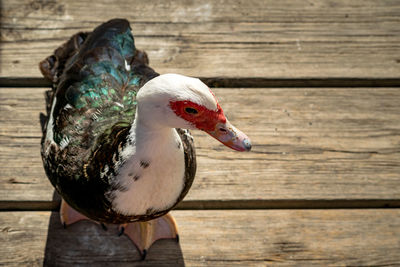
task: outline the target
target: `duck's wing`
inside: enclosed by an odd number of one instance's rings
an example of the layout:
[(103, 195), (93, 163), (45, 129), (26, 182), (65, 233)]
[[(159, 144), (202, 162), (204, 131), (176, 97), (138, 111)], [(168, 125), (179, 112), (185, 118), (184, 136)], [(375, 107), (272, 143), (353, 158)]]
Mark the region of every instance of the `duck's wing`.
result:
[(141, 86), (158, 74), (148, 66), (148, 60), (145, 53), (135, 49), (134, 41), (128, 21), (121, 19), (115, 19), (98, 26), (92, 33), (79, 33), (75, 35), (65, 44), (56, 50), (54, 54), (40, 63), (40, 68), (44, 76), (52, 80), (55, 84), (55, 91), (47, 98), (52, 100), (48, 107), (48, 115), (47, 126), (44, 132), (43, 144), (46, 150), (48, 145), (54, 145), (58, 148), (77, 147), (88, 150), (94, 145), (96, 138), (117, 123), (131, 124), (135, 116), (136, 102), (136, 93)]
[[(46, 173), (50, 180), (57, 190), (67, 201), (70, 196), (72, 204), (73, 194), (89, 194), (89, 190), (98, 190), (92, 193), (92, 202), (100, 205), (101, 201), (105, 201), (102, 194), (94, 194), (102, 191), (97, 189), (109, 186), (105, 179), (96, 179), (98, 175), (89, 175), (91, 169), (86, 167), (101, 144), (105, 144), (111, 151), (116, 150), (115, 146), (119, 145), (115, 140), (121, 138), (127, 133), (127, 129), (134, 119), (136, 107), (136, 93), (147, 81), (158, 75), (149, 67), (146, 54), (135, 49), (134, 40), (127, 20), (115, 19), (98, 26), (92, 33), (79, 33), (75, 35), (65, 44), (56, 50), (55, 53), (40, 63), (40, 67), (44, 76), (54, 81), (54, 88), (47, 96), (48, 117), (42, 116), (44, 122), (41, 153)], [(96, 159), (103, 154), (97, 153)], [(96, 169), (97, 174), (102, 169)]]
[(192, 184), (195, 177), (197, 166), (196, 160), (196, 156), (194, 142), (189, 130), (185, 129), (181, 129), (177, 128), (177, 131), (181, 139), (183, 146), (185, 162), (184, 186), (182, 191), (174, 206), (178, 204), (185, 197), (189, 190)]

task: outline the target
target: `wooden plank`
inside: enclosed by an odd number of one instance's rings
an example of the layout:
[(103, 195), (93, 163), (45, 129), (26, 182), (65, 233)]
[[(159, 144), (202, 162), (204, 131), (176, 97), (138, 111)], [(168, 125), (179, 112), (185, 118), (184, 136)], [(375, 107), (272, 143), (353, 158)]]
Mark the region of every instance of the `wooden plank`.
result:
[[(194, 131), (198, 160), (198, 172), (193, 186), (186, 199), (191, 201), (282, 200), (360, 200), (379, 199), (383, 200), (400, 199), (400, 101), (400, 90), (395, 88), (376, 88), (316, 89), (312, 88), (292, 89), (214, 89), (215, 93), (231, 122), (248, 134), (254, 143), (251, 153), (240, 153), (230, 150), (202, 132)], [(53, 190), (43, 171), (39, 150), (40, 137), (39, 114), (44, 110), (43, 89), (33, 88), (0, 88), (0, 201), (53, 201)]]
[(394, 266), (400, 265), (400, 210), (340, 210), (284, 211), (280, 210), (270, 211), (261, 210), (253, 211), (241, 211), (172, 211), (179, 225), (180, 243), (170, 240), (158, 241), (149, 251), (147, 258), (144, 262), (139, 262), (139, 254), (127, 238), (117, 236), (118, 231), (115, 226), (109, 226), (107, 231), (102, 230), (99, 226), (89, 222), (82, 222), (63, 229), (59, 221), (58, 212), (0, 212), (0, 265), (19, 266), (23, 265), (36, 266), (51, 266), (92, 265), (99, 266), (139, 264), (143, 266), (296, 266)]
[(120, 0), (111, 4), (105, 0), (91, 2), (78, 0), (69, 1), (65, 0), (45, 2), (34, 0), (15, 0), (2, 3), (1, 18), (0, 77), (41, 77), (36, 64), (77, 31), (89, 31), (99, 24), (116, 16), (127, 18), (131, 23), (136, 39), (137, 47), (148, 51), (153, 67), (161, 73), (173, 72), (202, 77), (218, 77), (222, 76), (239, 77), (300, 78), (318, 77), (385, 78), (399, 78), (400, 64), (400, 6), (397, 0), (368, 1), (360, 0), (349, 1), (343, 0), (329, 1), (289, 0), (275, 1), (271, 0), (257, 1), (192, 1), (182, 0), (165, 3), (154, 0), (142, 1)]

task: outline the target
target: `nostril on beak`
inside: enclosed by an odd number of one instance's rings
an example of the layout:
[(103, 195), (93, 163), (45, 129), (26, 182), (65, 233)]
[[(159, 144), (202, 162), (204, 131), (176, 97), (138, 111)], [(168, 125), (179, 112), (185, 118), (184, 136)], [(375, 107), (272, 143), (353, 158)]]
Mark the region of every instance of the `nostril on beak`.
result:
[(245, 146), (246, 151), (250, 151), (252, 147), (251, 143), (249, 139), (245, 139), (244, 141), (243, 139), (244, 148)]
[(223, 132), (227, 132), (228, 131), (224, 128), (219, 128), (219, 131)]

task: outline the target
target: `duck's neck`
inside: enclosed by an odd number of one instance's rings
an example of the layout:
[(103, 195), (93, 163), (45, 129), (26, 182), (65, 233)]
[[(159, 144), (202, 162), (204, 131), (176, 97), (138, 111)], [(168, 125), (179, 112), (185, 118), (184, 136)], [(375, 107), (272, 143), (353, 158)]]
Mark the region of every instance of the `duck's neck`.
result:
[(129, 137), (131, 140), (135, 140), (135, 145), (136, 149), (135, 154), (144, 158), (149, 157), (153, 157), (160, 154), (164, 154), (168, 155), (169, 152), (161, 149), (166, 146), (168, 150), (168, 145), (176, 141), (176, 133), (175, 129), (168, 127), (163, 126), (154, 121), (144, 119), (140, 114), (137, 114), (134, 122), (131, 127)]
[(175, 203), (183, 189), (185, 168), (183, 148), (180, 138), (175, 129), (153, 125), (147, 121), (143, 121), (139, 113), (137, 115), (135, 121), (132, 125), (129, 136), (130, 140), (130, 145), (122, 152), (126, 157), (125, 163), (121, 167), (116, 181), (117, 187), (123, 189), (114, 193), (113, 207), (123, 214), (145, 214), (147, 210), (151, 208), (156, 211), (165, 209), (171, 206)]

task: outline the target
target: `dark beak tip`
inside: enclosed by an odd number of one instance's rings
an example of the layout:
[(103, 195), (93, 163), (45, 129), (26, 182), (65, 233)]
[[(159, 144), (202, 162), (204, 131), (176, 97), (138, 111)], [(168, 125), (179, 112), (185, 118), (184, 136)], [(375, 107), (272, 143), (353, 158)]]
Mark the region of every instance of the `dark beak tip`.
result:
[(246, 151), (250, 151), (252, 147), (250, 139), (245, 139), (244, 141), (243, 139), (243, 144)]

